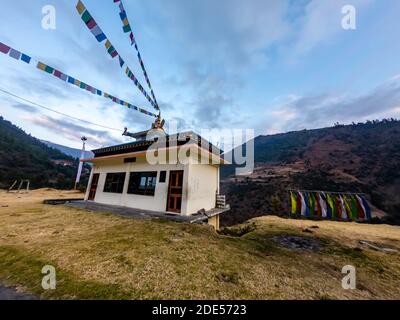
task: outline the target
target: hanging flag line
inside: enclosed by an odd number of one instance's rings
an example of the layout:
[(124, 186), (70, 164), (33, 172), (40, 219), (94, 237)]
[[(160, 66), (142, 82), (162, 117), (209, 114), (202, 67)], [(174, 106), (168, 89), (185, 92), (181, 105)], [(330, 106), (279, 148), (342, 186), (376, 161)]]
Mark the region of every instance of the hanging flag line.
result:
[(0, 43), (0, 52), (13, 58), (17, 60), (22, 61), (30, 65), (35, 65), (38, 69), (43, 71), (54, 76), (63, 81), (76, 86), (99, 96), (102, 96), (111, 100), (115, 103), (121, 105), (125, 106), (129, 108), (150, 116), (157, 117), (157, 115), (146, 110), (138, 107), (122, 100), (105, 92), (85, 83), (58, 70), (40, 61), (35, 60), (30, 56), (26, 54), (12, 48), (1, 42)]
[(32, 101), (22, 97), (0, 88), (0, 92), (8, 95), (16, 99), (18, 99), (25, 102), (30, 104), (35, 107), (41, 108), (46, 110), (63, 116), (71, 119), (77, 121), (88, 124), (106, 129), (112, 130), (116, 131), (121, 132), (121, 130), (116, 128), (106, 126), (92, 122), (82, 119), (63, 113), (51, 108), (38, 103)]
[[(78, 0), (76, 7), (77, 10), (82, 19), (90, 31), (95, 37), (98, 42), (101, 43), (106, 39), (105, 47), (112, 58), (119, 57), (119, 62), (121, 69), (125, 65), (125, 61), (120, 55), (101, 29), (96, 22), (84, 5), (81, 0)], [(126, 67), (126, 75), (133, 81), (135, 85), (142, 93), (145, 97), (156, 110), (159, 110), (159, 108), (149, 95), (135, 76), (130, 70), (129, 67)]]
[(130, 33), (129, 38), (130, 36), (131, 44), (135, 47), (140, 66), (141, 66), (145, 79), (150, 90), (150, 92), (154, 101), (158, 108), (158, 103), (151, 85), (150, 80), (143, 61), (135, 38), (133, 33), (132, 28), (129, 22), (126, 11), (122, 2), (122, 0), (113, 0), (115, 4), (116, 3), (119, 3), (119, 7), (120, 11), (119, 15), (123, 25), (122, 30), (123, 28), (124, 33)]
[(355, 193), (322, 192), (296, 191), (290, 191), (291, 213), (294, 216), (309, 217), (317, 217), (335, 220), (350, 221), (371, 221), (371, 209), (364, 195)]

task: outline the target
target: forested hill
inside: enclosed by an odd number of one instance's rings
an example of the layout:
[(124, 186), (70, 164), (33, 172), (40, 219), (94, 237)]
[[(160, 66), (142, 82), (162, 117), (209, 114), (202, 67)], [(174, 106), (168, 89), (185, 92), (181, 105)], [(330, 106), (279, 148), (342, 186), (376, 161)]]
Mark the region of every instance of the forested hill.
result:
[(393, 119), (387, 119), (382, 121), (371, 121), (346, 126), (337, 124), (333, 127), (313, 130), (306, 130), (274, 135), (256, 137), (254, 141), (255, 160), (256, 166), (254, 171), (249, 177), (238, 177), (233, 175), (235, 166), (231, 165), (222, 169), (223, 183), (223, 188), (233, 209), (227, 220), (238, 222), (254, 216), (269, 214), (288, 214), (288, 189), (324, 190), (328, 191), (353, 192), (362, 192), (366, 193), (371, 203), (378, 209), (388, 214), (391, 219), (400, 220), (400, 121)]
[(78, 161), (75, 159), (53, 148), (51, 148), (25, 132), (0, 116), (0, 188), (7, 188), (17, 179), (30, 179), (32, 188), (49, 187), (64, 189), (70, 189), (73, 185)]

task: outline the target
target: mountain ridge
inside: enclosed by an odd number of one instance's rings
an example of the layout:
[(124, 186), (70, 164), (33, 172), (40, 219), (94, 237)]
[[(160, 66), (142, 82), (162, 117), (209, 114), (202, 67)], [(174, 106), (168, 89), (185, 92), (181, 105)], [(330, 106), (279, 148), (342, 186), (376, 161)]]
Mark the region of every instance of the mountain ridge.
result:
[[(49, 147), (38, 139), (28, 134), (20, 128), (14, 125), (0, 116), (0, 188), (9, 188), (15, 180), (28, 179), (32, 188), (37, 188), (46, 187), (62, 189), (69, 189), (73, 187), (78, 164), (78, 160), (54, 148)], [(85, 168), (82, 183), (83, 184), (87, 179), (87, 171)]]
[[(400, 192), (400, 121), (393, 119), (384, 119), (349, 125), (341, 125), (337, 124), (333, 127), (289, 132), (281, 134), (266, 136), (259, 136), (254, 139), (255, 169), (252, 174), (246, 177), (234, 176), (236, 165), (231, 165), (221, 168), (221, 190), (225, 193), (232, 208), (231, 213), (226, 215), (224, 219), (227, 224), (238, 223), (259, 215), (270, 214), (288, 215), (289, 210), (288, 189), (297, 189), (367, 193), (369, 200), (375, 209), (376, 216), (384, 217), (388, 221), (400, 221), (400, 200), (398, 196)], [(243, 145), (238, 147), (244, 149)]]
[[(50, 147), (58, 150), (64, 153), (65, 154), (70, 156), (74, 158), (80, 158), (81, 154), (81, 150), (79, 149), (66, 146), (54, 143), (53, 142), (41, 139), (40, 141)], [(86, 150), (84, 154), (84, 157), (87, 158), (92, 158), (94, 155), (92, 151)]]

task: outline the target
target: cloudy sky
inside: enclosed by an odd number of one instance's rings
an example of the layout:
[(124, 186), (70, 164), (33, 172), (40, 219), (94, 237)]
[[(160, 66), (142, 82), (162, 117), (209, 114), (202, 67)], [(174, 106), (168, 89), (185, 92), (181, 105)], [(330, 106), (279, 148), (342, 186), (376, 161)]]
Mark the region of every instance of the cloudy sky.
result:
[[(176, 120), (179, 130), (191, 129), (198, 131), (203, 128), (253, 128), (258, 135), (330, 126), (335, 122), (348, 123), (390, 117), (400, 117), (400, 21), (398, 17), (400, 2), (396, 0), (156, 0), (125, 0), (124, 4), (164, 117), (167, 121)], [(0, 115), (37, 137), (73, 147), (80, 147), (80, 135), (88, 135), (90, 148), (128, 141), (120, 135), (124, 127), (136, 131), (149, 128), (152, 118), (122, 107), (63, 82), (30, 66), (0, 54), (0, 89), (7, 91), (63, 113), (114, 129), (108, 129), (71, 119), (12, 98), (0, 92)], [(76, 0), (2, 0), (0, 15), (0, 41), (11, 46), (68, 74), (120, 98), (153, 111), (119, 66), (118, 61), (111, 58), (84, 25), (75, 8)], [(121, 27), (118, 7), (110, 0), (82, 0), (86, 6), (138, 78), (144, 84), (135, 53)], [(341, 27), (342, 7), (350, 4), (356, 8), (356, 30), (345, 30)], [(56, 30), (42, 29), (42, 7), (49, 4), (56, 8)]]

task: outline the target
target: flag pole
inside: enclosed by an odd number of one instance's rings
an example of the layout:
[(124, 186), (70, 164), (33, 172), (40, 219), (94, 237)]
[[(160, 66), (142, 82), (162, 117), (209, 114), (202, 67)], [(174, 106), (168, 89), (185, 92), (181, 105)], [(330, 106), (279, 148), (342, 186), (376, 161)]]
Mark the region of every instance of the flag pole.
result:
[(85, 144), (87, 140), (87, 139), (84, 135), (81, 139), (83, 143), (81, 154), (80, 159), (79, 157), (79, 162), (77, 174), (74, 187), (74, 190), (77, 190), (77, 186), (80, 180), (81, 175), (83, 166), (83, 162), (80, 161), (84, 158), (85, 152)]

